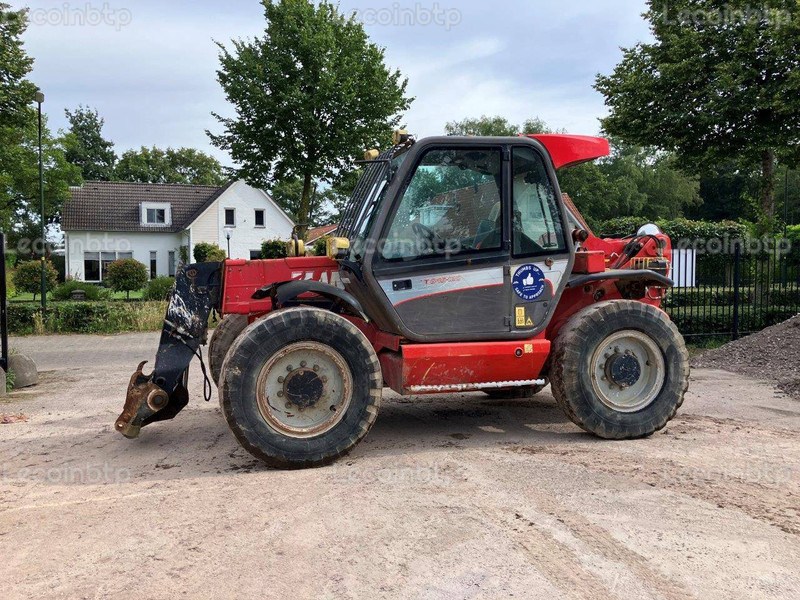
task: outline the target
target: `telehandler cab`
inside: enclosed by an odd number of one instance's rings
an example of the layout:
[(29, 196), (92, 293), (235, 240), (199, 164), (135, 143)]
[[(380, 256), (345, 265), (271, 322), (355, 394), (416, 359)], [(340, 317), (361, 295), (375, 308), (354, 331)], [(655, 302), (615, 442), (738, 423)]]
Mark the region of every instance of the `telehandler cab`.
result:
[[(496, 395), (531, 396), (550, 382), (553, 395), (570, 420), (585, 430), (608, 439), (640, 438), (663, 428), (681, 406), (690, 376), (685, 341), (659, 305), (670, 286), (671, 241), (653, 224), (622, 240), (595, 237), (572, 202), (561, 194), (555, 171), (607, 155), (610, 147), (605, 139), (567, 135), (534, 135), (514, 137), (433, 137), (418, 141), (399, 131), (390, 151), (368, 151), (361, 177), (325, 257), (305, 257), (301, 242), (294, 240), (292, 258), (195, 264), (181, 268), (169, 303), (153, 373), (144, 375), (141, 364), (130, 380), (124, 409), (114, 426), (127, 437), (137, 437), (142, 426), (172, 418), (188, 404), (188, 366), (207, 339), (207, 323), (212, 310), (224, 315), (209, 344), (210, 369), (226, 420), (239, 442), (252, 454), (277, 468), (322, 466), (345, 454), (366, 436), (377, 417), (384, 385), (403, 395), (475, 391)], [(206, 377), (206, 399), (210, 398), (210, 383)]]

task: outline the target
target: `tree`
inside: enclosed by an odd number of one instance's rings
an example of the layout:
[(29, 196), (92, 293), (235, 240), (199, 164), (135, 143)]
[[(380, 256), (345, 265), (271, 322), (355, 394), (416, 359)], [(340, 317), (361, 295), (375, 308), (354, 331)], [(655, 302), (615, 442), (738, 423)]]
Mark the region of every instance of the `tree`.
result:
[(31, 106), (37, 87), (27, 79), (33, 65), (33, 59), (27, 55), (23, 46), (22, 36), (27, 28), (27, 9), (12, 10), (8, 4), (0, 1), (0, 135), (4, 130), (22, 127), (28, 121), (33, 110)]
[(520, 133), (520, 129), (517, 125), (513, 124), (504, 117), (498, 116), (488, 116), (484, 115), (477, 118), (466, 118), (460, 121), (453, 121), (446, 123), (445, 128), (446, 135), (455, 136), (514, 136)]
[(148, 281), (148, 272), (146, 266), (132, 258), (116, 260), (108, 265), (105, 282), (114, 290), (118, 292), (125, 291), (127, 299), (130, 299), (130, 292), (142, 289)]
[(370, 42), (362, 24), (354, 16), (344, 17), (336, 6), (325, 0), (315, 3), (308, 0), (262, 1), (267, 25), (263, 36), (250, 41), (234, 40), (230, 51), (220, 43), (218, 80), (236, 113), (235, 119), (213, 114), (225, 130), (221, 135), (207, 133), (216, 146), (229, 152), (238, 165), (237, 174), (251, 184), (266, 189), (278, 180), (301, 178), (303, 185), (296, 216), (302, 237), (307, 227), (315, 181), (333, 182), (336, 176), (362, 157), (364, 149), (386, 145), (391, 132), (412, 101), (405, 96), (407, 82), (397, 70), (392, 71), (384, 64), (384, 50)]
[[(28, 122), (21, 127), (7, 130), (0, 134), (5, 143), (0, 143), (0, 225), (11, 237), (23, 243), (17, 248), (23, 253), (42, 254), (39, 195), (38, 160), (38, 127), (35, 113), (30, 113)], [(62, 140), (52, 137), (44, 118), (42, 139), (44, 174), (45, 217), (47, 223), (58, 222), (64, 201), (69, 197), (69, 186), (80, 184), (82, 180), (79, 169), (66, 161)]]
[(561, 170), (558, 175), (562, 191), (570, 195), (583, 215), (591, 224), (616, 217), (637, 216), (652, 220), (661, 219), (673, 219), (683, 215), (686, 210), (697, 206), (701, 203), (698, 179), (682, 172), (675, 164), (676, 160), (673, 155), (650, 149), (620, 144), (619, 140), (613, 140), (612, 155), (606, 159)]
[(165, 149), (141, 147), (140, 150), (129, 150), (123, 153), (117, 164), (115, 173), (117, 180), (146, 183), (172, 183), (219, 186), (227, 180), (222, 166), (215, 158), (200, 151), (191, 148)]
[[(16, 290), (33, 294), (34, 302), (36, 299), (36, 295), (41, 292), (41, 278), (42, 270), (41, 261), (28, 261), (19, 264), (13, 274), (12, 280)], [(56, 269), (50, 261), (46, 261), (45, 265), (45, 288), (47, 292), (51, 291), (56, 287), (58, 280), (58, 273)]]
[(800, 156), (798, 133), (800, 125), (800, 5), (793, 0), (771, 2), (764, 10), (753, 11), (748, 0), (728, 1), (723, 9), (717, 0), (648, 0), (649, 9), (645, 16), (649, 21), (655, 41), (627, 49), (611, 75), (598, 75), (595, 86), (604, 96), (612, 113), (602, 121), (605, 130), (633, 144), (676, 151), (683, 167), (700, 173), (731, 159), (761, 169), (760, 208), (765, 218), (770, 219), (774, 216), (776, 157), (794, 164)]
[[(36, 87), (27, 78), (34, 62), (24, 51), (22, 36), (27, 27), (27, 10), (10, 10), (9, 5), (0, 1), (0, 229), (15, 235), (18, 240), (25, 237), (26, 247), (20, 249), (26, 254), (37, 249), (41, 254), (41, 242), (37, 244), (41, 228), (39, 218), (38, 143), (37, 116), (33, 104)], [(45, 170), (46, 220), (57, 219), (62, 204), (68, 193), (68, 186), (80, 183), (80, 172), (65, 161), (62, 144), (50, 135), (45, 119), (43, 125), (43, 155)], [(37, 232), (28, 238), (27, 233)]]
[(515, 136), (521, 133), (531, 134), (546, 133), (554, 133), (540, 117), (535, 117), (525, 120), (522, 126), (511, 123), (507, 118), (498, 115), (494, 116), (483, 115), (477, 118), (466, 118), (459, 121), (452, 121), (445, 124), (445, 135), (460, 136)]
[(66, 151), (66, 158), (68, 162), (80, 168), (84, 180), (93, 180), (108, 181), (113, 179), (115, 162), (117, 158), (113, 148), (113, 142), (105, 139), (102, 134), (104, 122), (97, 111), (80, 105), (75, 111), (64, 110), (70, 126), (64, 137), (64, 144)]
[[(329, 224), (337, 220), (343, 206), (349, 200), (349, 195), (345, 189), (347, 183), (341, 182), (332, 186), (316, 181), (309, 198), (308, 207), (308, 214), (305, 220), (309, 227), (317, 227)], [(297, 223), (303, 222), (300, 216), (304, 183), (303, 179), (296, 177), (277, 181), (270, 190), (271, 198)]]

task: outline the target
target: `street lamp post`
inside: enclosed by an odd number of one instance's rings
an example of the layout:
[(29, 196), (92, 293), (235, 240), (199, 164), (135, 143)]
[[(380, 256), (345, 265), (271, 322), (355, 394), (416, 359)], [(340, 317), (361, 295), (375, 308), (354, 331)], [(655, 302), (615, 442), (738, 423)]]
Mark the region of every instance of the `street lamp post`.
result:
[(43, 92), (37, 90), (35, 97), (38, 107), (38, 142), (39, 176), (40, 209), (42, 250), (41, 265), (41, 287), (40, 291), (42, 311), (46, 311), (46, 257), (47, 251), (45, 212), (44, 193), (43, 160), (42, 139), (42, 105), (45, 99)]
[(230, 229), (226, 229), (225, 232), (226, 232), (227, 248), (227, 255), (229, 259), (231, 258), (230, 243), (231, 237), (231, 233)]

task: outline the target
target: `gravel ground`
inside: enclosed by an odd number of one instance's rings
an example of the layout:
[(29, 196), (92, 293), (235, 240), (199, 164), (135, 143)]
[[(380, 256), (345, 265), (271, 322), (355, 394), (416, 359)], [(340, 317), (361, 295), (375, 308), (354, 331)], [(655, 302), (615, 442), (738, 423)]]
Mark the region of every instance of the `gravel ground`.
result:
[(776, 382), (779, 388), (795, 398), (800, 400), (800, 315), (782, 323), (727, 344), (719, 348), (702, 353), (692, 361), (692, 367), (699, 368), (722, 369)]
[(13, 340), (12, 346), (35, 357), (43, 373), (41, 385), (0, 401), (0, 413), (22, 415), (28, 420), (0, 426), (0, 596), (4, 598), (245, 598), (254, 596), (304, 598), (504, 598), (659, 599), (800, 598), (800, 404), (768, 384), (720, 370), (695, 370), (685, 405), (665, 430), (643, 441), (607, 442), (585, 435), (563, 417), (547, 389), (531, 401), (494, 401), (479, 393), (403, 399), (387, 392), (375, 429), (350, 456), (328, 468), (290, 472), (267, 470), (238, 446), (214, 403), (203, 403), (197, 367), (191, 380), (192, 402), (175, 420), (145, 428), (140, 439), (130, 442), (112, 431), (130, 374), (139, 360), (154, 356), (157, 334), (134, 334), (109, 337), (67, 336)]

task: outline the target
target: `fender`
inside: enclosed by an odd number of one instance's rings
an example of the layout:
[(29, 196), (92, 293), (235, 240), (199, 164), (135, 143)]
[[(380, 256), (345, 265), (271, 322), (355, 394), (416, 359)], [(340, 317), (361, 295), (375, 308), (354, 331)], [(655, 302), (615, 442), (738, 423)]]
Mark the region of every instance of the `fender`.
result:
[(271, 297), (275, 308), (281, 308), (289, 302), (297, 300), (301, 295), (310, 293), (344, 305), (365, 321), (370, 322), (358, 300), (345, 290), (322, 282), (306, 280), (308, 281), (294, 281), (265, 286), (254, 293), (252, 298), (256, 300)]
[(573, 288), (582, 286), (589, 283), (606, 280), (635, 281), (654, 286), (670, 288), (675, 286), (673, 280), (664, 275), (648, 269), (615, 269), (591, 274), (581, 275), (571, 278), (566, 285), (567, 288)]

